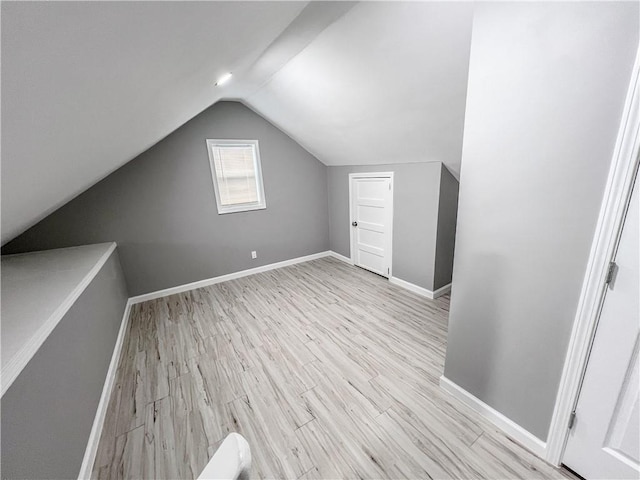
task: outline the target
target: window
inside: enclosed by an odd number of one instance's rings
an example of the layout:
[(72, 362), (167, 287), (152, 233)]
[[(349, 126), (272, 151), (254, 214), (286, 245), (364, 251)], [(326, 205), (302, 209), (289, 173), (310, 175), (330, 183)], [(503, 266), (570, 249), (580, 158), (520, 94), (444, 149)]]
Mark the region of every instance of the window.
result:
[(218, 210), (219, 214), (239, 212), (266, 208), (258, 145), (258, 140), (214, 140), (208, 139), (207, 144)]

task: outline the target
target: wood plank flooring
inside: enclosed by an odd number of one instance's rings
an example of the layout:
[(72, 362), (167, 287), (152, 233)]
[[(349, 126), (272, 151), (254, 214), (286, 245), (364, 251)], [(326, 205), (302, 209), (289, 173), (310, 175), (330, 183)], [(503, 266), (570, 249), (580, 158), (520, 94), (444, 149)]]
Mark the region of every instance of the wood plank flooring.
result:
[(330, 479), (345, 478), (517, 478), (528, 479), (573, 478), (568, 472), (550, 466), (508, 438), (440, 388), (438, 384), (444, 363), (449, 299), (428, 300), (392, 285), (382, 278), (329, 257), (147, 302), (133, 306), (130, 324), (93, 471), (93, 478), (150, 478), (196, 479), (227, 433), (239, 431), (251, 445), (253, 461), (252, 478)]

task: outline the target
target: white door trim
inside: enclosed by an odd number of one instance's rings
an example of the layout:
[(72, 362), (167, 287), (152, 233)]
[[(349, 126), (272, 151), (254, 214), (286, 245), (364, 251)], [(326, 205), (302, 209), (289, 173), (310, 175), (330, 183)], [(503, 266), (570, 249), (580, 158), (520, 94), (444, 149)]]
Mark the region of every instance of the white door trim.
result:
[(605, 290), (605, 281), (609, 263), (613, 258), (616, 245), (622, 229), (625, 211), (632, 192), (634, 174), (639, 165), (640, 142), (640, 48), (636, 56), (614, 153), (583, 284), (559, 387), (549, 432), (545, 457), (547, 461), (555, 465), (560, 465), (569, 433), (568, 426), (570, 416), (577, 402), (581, 380), (587, 364), (589, 349), (603, 302)]
[(352, 220), (354, 217), (353, 213), (352, 188), (353, 180), (359, 178), (390, 178), (391, 187), (390, 216), (391, 224), (389, 229), (387, 229), (387, 243), (388, 247), (389, 271), (388, 279), (392, 277), (393, 273), (392, 267), (393, 247), (392, 243), (393, 239), (393, 219), (394, 211), (393, 207), (394, 203), (393, 197), (394, 189), (394, 172), (364, 172), (362, 173), (351, 173), (348, 175), (349, 179), (349, 195), (348, 199), (349, 205), (349, 221), (350, 243), (350, 255), (351, 263), (355, 265), (354, 250), (353, 246), (354, 242), (354, 231), (351, 225)]

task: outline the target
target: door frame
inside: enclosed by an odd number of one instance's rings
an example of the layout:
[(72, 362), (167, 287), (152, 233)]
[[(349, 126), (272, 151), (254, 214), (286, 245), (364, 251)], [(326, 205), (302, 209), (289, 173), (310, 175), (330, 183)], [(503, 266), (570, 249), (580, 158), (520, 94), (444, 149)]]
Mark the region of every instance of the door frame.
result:
[(636, 107), (640, 104), (640, 49), (638, 49), (631, 77), (608, 178), (584, 279), (557, 395), (546, 446), (545, 459), (550, 463), (559, 466), (562, 462), (564, 451), (569, 435), (569, 423), (571, 414), (577, 404), (582, 379), (587, 367), (590, 348), (603, 304), (607, 286), (605, 281), (610, 263), (613, 259), (622, 229), (627, 206), (631, 196), (634, 178), (640, 162), (640, 108)]
[(390, 220), (390, 227), (387, 231), (386, 236), (388, 247), (388, 278), (392, 278), (393, 254), (393, 230), (394, 208), (394, 172), (364, 172), (360, 173), (351, 173), (348, 175), (349, 181), (349, 194), (348, 198), (349, 206), (350, 258), (352, 264), (355, 265), (354, 230), (351, 225), (354, 217), (353, 206), (353, 183), (355, 179), (362, 178), (389, 178), (391, 184), (390, 211), (387, 218)]

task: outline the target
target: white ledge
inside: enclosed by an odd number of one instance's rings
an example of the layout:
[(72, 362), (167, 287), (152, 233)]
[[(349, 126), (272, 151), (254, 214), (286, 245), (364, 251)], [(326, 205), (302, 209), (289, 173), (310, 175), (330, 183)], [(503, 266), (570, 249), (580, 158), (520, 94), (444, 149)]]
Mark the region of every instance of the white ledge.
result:
[(1, 256), (1, 297), (1, 395), (5, 393), (54, 329), (97, 274), (116, 248), (116, 243), (99, 244), (5, 256)]

